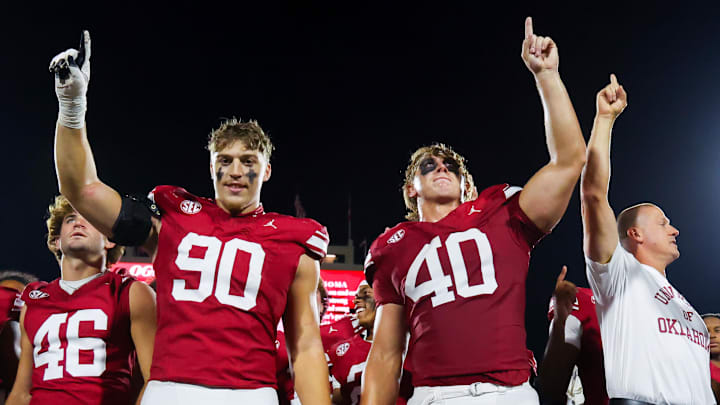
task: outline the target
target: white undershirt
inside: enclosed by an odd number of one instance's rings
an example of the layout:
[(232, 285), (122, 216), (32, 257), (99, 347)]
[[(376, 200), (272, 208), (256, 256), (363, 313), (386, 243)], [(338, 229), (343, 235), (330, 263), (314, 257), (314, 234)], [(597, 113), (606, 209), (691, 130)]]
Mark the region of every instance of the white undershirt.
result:
[(656, 404), (690, 405), (701, 404), (715, 404), (710, 384), (708, 331), (701, 317), (685, 299), (659, 271), (640, 262), (618, 244), (609, 263), (605, 264), (596, 263), (586, 257), (586, 273), (595, 298), (603, 345), (607, 390), (610, 398), (620, 398), (644, 401)]
[(76, 280), (70, 281), (61, 279), (59, 282), (60, 287), (66, 292), (71, 295), (81, 287), (91, 281), (99, 277), (105, 273), (101, 272), (80, 280)]
[[(571, 344), (579, 350), (581, 349), (582, 330), (582, 326), (581, 322), (578, 318), (571, 314), (568, 317), (565, 323), (565, 343)], [(555, 322), (555, 317), (551, 321), (549, 329), (550, 334)]]

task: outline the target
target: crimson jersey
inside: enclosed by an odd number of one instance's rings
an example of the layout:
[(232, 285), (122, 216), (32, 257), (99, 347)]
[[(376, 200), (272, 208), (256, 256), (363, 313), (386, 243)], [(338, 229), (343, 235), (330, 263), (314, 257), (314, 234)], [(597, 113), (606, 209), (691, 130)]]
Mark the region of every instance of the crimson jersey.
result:
[(364, 371), (371, 344), (360, 335), (357, 334), (349, 339), (338, 342), (329, 350), (329, 354), (331, 369), (331, 373), (341, 386), (342, 401), (342, 405), (359, 405), (361, 389), (361, 376)]
[(71, 295), (60, 288), (59, 279), (49, 282), (36, 282), (28, 285), (22, 295), (26, 308), (24, 327), (33, 348), (32, 396), (31, 404), (128, 404), (132, 400), (129, 393), (131, 369), (135, 356), (130, 330), (129, 292), (133, 279), (116, 273), (107, 272), (81, 287)]
[(359, 325), (357, 320), (349, 316), (346, 316), (332, 323), (320, 326), (320, 330), (321, 338), (325, 352), (329, 354), (330, 351), (334, 345), (341, 341), (348, 339), (361, 332), (364, 329)]
[(276, 357), (276, 372), (278, 388), (277, 391), (278, 393), (279, 405), (289, 405), (291, 400), (294, 398), (294, 383), (290, 367), (290, 363), (286, 345), (284, 332), (278, 330), (275, 344), (277, 352)]
[(20, 297), (20, 293), (15, 289), (3, 286), (0, 286), (0, 332), (5, 324), (5, 323), (11, 320), (18, 320), (20, 307), (15, 303)]
[(161, 224), (154, 266), (156, 272), (158, 324), (150, 379), (233, 389), (276, 388), (275, 356), (276, 327), (285, 309), (288, 295), (301, 255), (306, 254), (316, 259), (324, 258), (329, 240), (326, 229), (314, 221), (265, 212), (260, 208), (246, 215), (232, 216), (217, 206), (213, 200), (194, 196), (181, 188), (170, 186), (157, 186), (151, 195), (161, 212)]
[[(592, 290), (587, 288), (578, 287), (576, 298), (571, 315), (580, 321), (582, 329), (580, 353), (577, 360), (578, 374), (581, 380), (587, 405), (607, 404), (609, 399), (606, 388), (603, 353), (600, 330)], [(548, 316), (549, 321), (554, 318), (554, 299), (551, 299)]]
[(717, 366), (711, 362), (710, 364), (711, 376), (711, 380), (716, 381), (714, 382), (720, 383), (720, 367)]
[(414, 386), (462, 385), (480, 381), (508, 385), (519, 385), (529, 379), (529, 372), (524, 321), (526, 280), (531, 249), (544, 235), (519, 207), (519, 189), (497, 184), (484, 190), (476, 200), (462, 204), (438, 222), (404, 222), (385, 232), (372, 245), (365, 264), (366, 277), (372, 284), (377, 305), (390, 304), (404, 305), (406, 321), (410, 331), (409, 354)]

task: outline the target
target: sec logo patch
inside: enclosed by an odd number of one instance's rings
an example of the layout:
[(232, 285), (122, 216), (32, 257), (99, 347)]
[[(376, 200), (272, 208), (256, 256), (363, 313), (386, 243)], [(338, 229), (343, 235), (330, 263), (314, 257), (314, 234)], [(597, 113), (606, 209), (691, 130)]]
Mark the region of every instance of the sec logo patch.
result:
[(404, 229), (400, 229), (388, 239), (388, 243), (396, 243), (400, 241), (404, 236), (405, 235), (405, 231)]
[(344, 356), (344, 354), (346, 354), (349, 348), (350, 344), (346, 342), (340, 345), (336, 348), (336, 355), (339, 356)]
[(191, 215), (198, 213), (201, 210), (202, 206), (199, 202), (188, 200), (184, 200), (180, 205), (181, 210), (185, 213)]

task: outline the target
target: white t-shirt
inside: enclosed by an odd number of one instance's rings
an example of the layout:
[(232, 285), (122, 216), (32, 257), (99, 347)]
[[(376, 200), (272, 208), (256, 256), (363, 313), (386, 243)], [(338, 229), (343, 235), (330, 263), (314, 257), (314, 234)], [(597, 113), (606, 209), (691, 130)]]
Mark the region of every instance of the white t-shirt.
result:
[(595, 263), (586, 257), (588, 280), (596, 300), (596, 308), (603, 342), (607, 389), (610, 398), (624, 398), (659, 404), (681, 405), (686, 404), (716, 404), (710, 385), (708, 331), (701, 317), (677, 290), (655, 269), (641, 263), (619, 244), (608, 264)]

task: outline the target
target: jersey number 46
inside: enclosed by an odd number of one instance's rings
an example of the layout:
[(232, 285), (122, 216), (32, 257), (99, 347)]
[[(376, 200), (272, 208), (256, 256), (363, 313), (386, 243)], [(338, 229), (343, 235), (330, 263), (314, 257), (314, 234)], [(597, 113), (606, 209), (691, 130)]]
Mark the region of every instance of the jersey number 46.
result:
[[(472, 228), (465, 231), (452, 233), (445, 239), (445, 245), (455, 283), (455, 290), (457, 294), (464, 298), (493, 293), (497, 288), (492, 250), (486, 234), (476, 228)], [(434, 293), (431, 299), (432, 306), (435, 307), (455, 300), (455, 294), (448, 289), (453, 285), (452, 276), (444, 274), (440, 261), (438, 250), (441, 246), (440, 236), (436, 236), (420, 250), (409, 268), (405, 284), (405, 295), (416, 302), (424, 296)], [(468, 272), (466, 261), (460, 246), (461, 242), (475, 242), (480, 258), (480, 267), (483, 283), (475, 285), (469, 285)], [(426, 263), (431, 279), (417, 285), (418, 274), (423, 263)]]
[[(64, 360), (64, 368), (71, 375), (75, 377), (98, 377), (106, 370), (106, 345), (103, 339), (96, 337), (79, 337), (79, 328), (80, 322), (92, 322), (94, 330), (107, 330), (108, 317), (101, 309), (81, 309), (68, 318), (68, 313), (59, 313), (49, 316), (43, 323), (35, 334), (33, 341), (34, 348), (33, 352), (34, 366), (37, 368), (46, 364), (47, 366), (42, 378), (46, 381), (63, 377), (63, 367), (59, 363)], [(93, 362), (88, 364), (80, 364), (80, 350), (93, 351)], [(60, 335), (61, 326), (67, 321), (66, 335), (63, 339)], [(44, 338), (47, 337), (48, 346), (46, 351), (41, 353)], [(66, 350), (62, 349), (62, 340), (67, 342)]]

